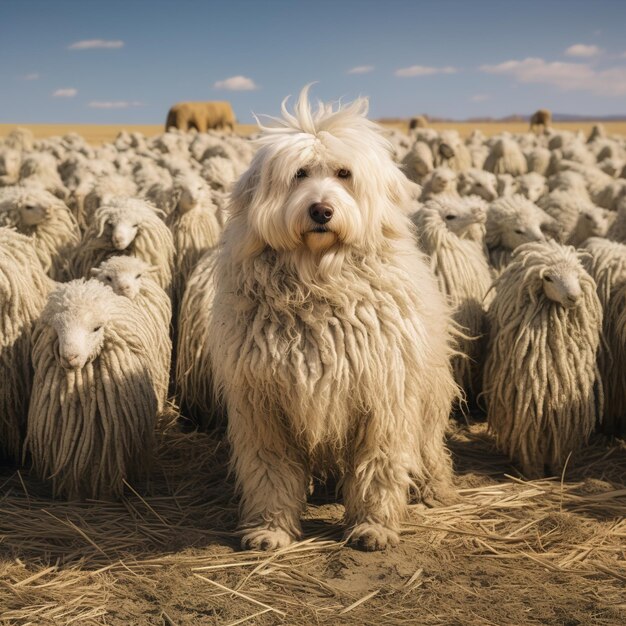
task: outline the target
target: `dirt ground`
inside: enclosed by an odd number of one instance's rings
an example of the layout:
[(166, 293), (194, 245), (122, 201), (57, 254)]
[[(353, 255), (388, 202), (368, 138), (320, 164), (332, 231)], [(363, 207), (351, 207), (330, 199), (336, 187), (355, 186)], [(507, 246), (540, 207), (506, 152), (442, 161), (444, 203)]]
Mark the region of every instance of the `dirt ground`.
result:
[[(76, 132), (83, 136), (87, 142), (98, 144), (113, 141), (119, 132), (123, 130), (130, 132), (136, 131), (152, 137), (163, 132), (163, 125), (94, 125), (72, 124), (0, 124), (0, 138), (7, 135), (15, 128), (19, 126), (29, 128), (34, 134), (37, 139), (61, 135), (71, 132)], [(430, 126), (439, 131), (447, 129), (456, 129), (464, 139), (475, 129), (480, 130), (488, 136), (506, 131), (513, 133), (528, 132), (528, 125), (524, 123), (467, 123), (460, 122), (456, 123), (434, 123)], [(587, 136), (595, 122), (554, 123), (554, 128), (558, 130), (582, 130)], [(609, 122), (603, 124), (608, 134), (626, 134), (626, 122)], [(257, 127), (253, 125), (237, 125), (235, 131), (241, 135), (248, 135), (254, 133)], [(408, 122), (391, 122), (384, 125), (406, 131), (408, 127)]]
[(6, 468), (0, 474), (0, 622), (4, 626), (51, 625), (171, 626), (222, 625), (461, 625), (618, 625), (626, 622), (626, 444), (599, 440), (570, 461), (563, 478), (526, 482), (494, 448), (483, 423), (451, 433), (450, 444), (455, 462), (461, 503), (437, 510), (412, 505), (400, 546), (381, 553), (364, 553), (342, 545), (342, 506), (331, 492), (314, 495), (306, 511), (303, 542), (272, 554), (239, 551), (236, 530), (236, 500), (227, 470), (228, 449), (218, 434), (167, 432), (160, 437), (158, 458), (147, 491), (130, 488), (122, 502), (67, 502), (51, 500), (47, 487), (23, 472)]

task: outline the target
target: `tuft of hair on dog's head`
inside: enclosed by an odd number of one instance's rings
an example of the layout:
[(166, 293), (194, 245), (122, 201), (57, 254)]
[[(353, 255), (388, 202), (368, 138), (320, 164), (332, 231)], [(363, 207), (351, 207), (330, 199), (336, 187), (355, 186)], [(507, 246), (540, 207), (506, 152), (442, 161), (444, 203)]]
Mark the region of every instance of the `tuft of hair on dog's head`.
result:
[(249, 168), (236, 183), (232, 192), (230, 210), (231, 216), (224, 241), (238, 261), (257, 256), (270, 247), (279, 257), (294, 264), (301, 274), (329, 274), (339, 270), (344, 259), (350, 254), (368, 255), (388, 248), (391, 241), (410, 237), (410, 223), (407, 217), (411, 207), (410, 183), (392, 159), (391, 146), (374, 122), (367, 119), (368, 99), (360, 98), (346, 105), (318, 102), (315, 110), (308, 101), (309, 84), (302, 89), (292, 113), (287, 108), (288, 97), (282, 102), (282, 118), (269, 117), (270, 123), (264, 126), (256, 119), (262, 132), (257, 141), (259, 148)]

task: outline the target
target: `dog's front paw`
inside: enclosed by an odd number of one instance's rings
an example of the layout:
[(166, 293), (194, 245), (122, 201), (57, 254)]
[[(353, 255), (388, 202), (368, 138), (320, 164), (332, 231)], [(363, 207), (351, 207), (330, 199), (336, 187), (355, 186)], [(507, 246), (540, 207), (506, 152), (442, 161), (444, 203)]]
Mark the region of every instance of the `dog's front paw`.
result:
[(248, 550), (253, 550), (270, 551), (286, 547), (293, 543), (294, 539), (290, 534), (280, 528), (272, 529), (265, 527), (258, 527), (252, 529), (246, 530), (242, 537), (241, 544), (242, 548)]
[(351, 546), (367, 551), (377, 551), (384, 550), (388, 547), (394, 547), (398, 545), (399, 541), (399, 536), (397, 532), (380, 524), (360, 523), (347, 533), (347, 538)]

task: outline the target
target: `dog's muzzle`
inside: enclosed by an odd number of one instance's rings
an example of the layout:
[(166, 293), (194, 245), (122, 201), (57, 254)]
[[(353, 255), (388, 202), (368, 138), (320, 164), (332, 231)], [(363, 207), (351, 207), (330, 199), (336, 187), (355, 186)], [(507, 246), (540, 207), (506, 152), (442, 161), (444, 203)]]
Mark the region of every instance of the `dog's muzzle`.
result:
[(333, 208), (328, 205), (321, 203), (313, 203), (309, 208), (309, 214), (312, 220), (318, 224), (323, 225), (329, 222), (332, 217), (334, 212)]

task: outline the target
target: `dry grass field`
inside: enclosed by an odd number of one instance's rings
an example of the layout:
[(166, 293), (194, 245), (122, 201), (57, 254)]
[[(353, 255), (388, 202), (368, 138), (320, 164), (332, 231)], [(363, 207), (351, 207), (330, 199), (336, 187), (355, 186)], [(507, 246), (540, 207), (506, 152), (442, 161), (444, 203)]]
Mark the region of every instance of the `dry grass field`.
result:
[[(61, 135), (70, 132), (76, 132), (83, 136), (88, 142), (97, 144), (114, 140), (118, 133), (123, 130), (140, 132), (148, 136), (153, 136), (163, 132), (163, 125), (93, 125), (71, 124), (0, 124), (0, 137), (5, 136), (18, 126), (29, 128), (34, 134), (36, 138), (43, 138)], [(434, 123), (430, 126), (439, 131), (452, 128), (458, 130), (463, 138), (468, 137), (473, 130), (478, 129), (489, 136), (505, 131), (513, 133), (524, 132), (528, 130), (528, 125), (524, 123), (459, 123)], [(579, 122), (573, 123), (554, 123), (554, 128), (565, 130), (581, 130), (587, 135), (590, 131), (595, 122)], [(609, 134), (626, 134), (626, 122), (610, 122), (603, 125)], [(243, 135), (248, 135), (256, 131), (256, 125), (236, 125), (236, 133)], [(384, 125), (406, 131), (408, 123), (396, 122), (390, 122)]]
[[(451, 427), (449, 443), (454, 459), (459, 503), (431, 510), (415, 504), (403, 528), (401, 546), (381, 553), (363, 553), (345, 546), (342, 540), (342, 505), (332, 485), (318, 488), (306, 506), (303, 541), (275, 553), (243, 552), (238, 549), (236, 498), (232, 479), (227, 472), (228, 449), (221, 433), (183, 432), (173, 427), (158, 434), (158, 451), (149, 485), (129, 485), (121, 502), (67, 502), (51, 499), (49, 487), (22, 470), (0, 466), (0, 626), (313, 626), (542, 626), (614, 626), (626, 624), (626, 442), (598, 439), (570, 458), (562, 477), (525, 482), (512, 464), (497, 452), (483, 422)], [(112, 140), (123, 126), (27, 125), (39, 138), (76, 131), (95, 144)], [(476, 126), (486, 133), (526, 130), (525, 124), (455, 125), (465, 137)], [(123, 127), (150, 135), (162, 132), (160, 126)], [(605, 124), (608, 133), (626, 132), (626, 124)], [(556, 124), (557, 128), (579, 128), (588, 133), (591, 124)], [(0, 125), (0, 137), (15, 126)], [(247, 135), (254, 127), (238, 127), (237, 131)]]

